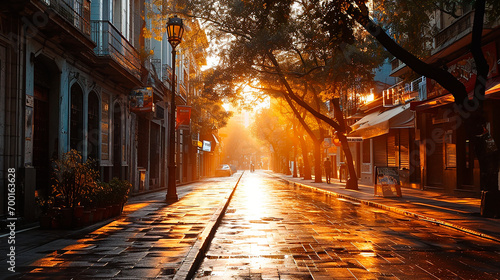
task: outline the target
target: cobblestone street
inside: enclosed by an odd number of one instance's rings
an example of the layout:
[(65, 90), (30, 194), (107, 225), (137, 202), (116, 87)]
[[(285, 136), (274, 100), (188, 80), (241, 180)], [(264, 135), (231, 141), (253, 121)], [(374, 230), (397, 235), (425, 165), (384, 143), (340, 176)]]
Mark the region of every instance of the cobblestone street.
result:
[(335, 198), (321, 192), (307, 191), (281, 183), (257, 172), (244, 174), (202, 265), (197, 274), (197, 279), (418, 279), (500, 279), (500, 244), (426, 222), (343, 199)]

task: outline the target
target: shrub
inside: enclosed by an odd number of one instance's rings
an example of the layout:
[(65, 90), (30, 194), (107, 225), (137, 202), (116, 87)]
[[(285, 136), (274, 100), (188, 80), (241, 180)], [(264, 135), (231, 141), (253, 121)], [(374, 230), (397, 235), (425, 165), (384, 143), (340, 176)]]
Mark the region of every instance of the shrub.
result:
[(57, 199), (62, 199), (65, 207), (71, 208), (89, 200), (89, 197), (98, 185), (99, 172), (95, 169), (96, 163), (92, 160), (88, 160), (84, 163), (82, 163), (82, 158), (78, 151), (74, 150), (71, 150), (63, 155), (62, 158), (53, 162), (54, 166), (54, 179), (53, 192)]
[(124, 203), (127, 201), (130, 190), (131, 190), (132, 184), (126, 180), (121, 180), (115, 177), (116, 178), (113, 178), (109, 184), (110, 191), (109, 195), (109, 199), (112, 204), (119, 204)]

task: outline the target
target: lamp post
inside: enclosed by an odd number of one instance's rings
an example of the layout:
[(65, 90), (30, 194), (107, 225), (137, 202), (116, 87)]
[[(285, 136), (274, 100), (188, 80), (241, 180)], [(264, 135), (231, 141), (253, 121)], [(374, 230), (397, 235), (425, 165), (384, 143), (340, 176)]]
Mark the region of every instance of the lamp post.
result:
[(167, 26), (168, 40), (172, 47), (172, 76), (171, 83), (172, 87), (171, 94), (171, 109), (170, 113), (169, 136), (168, 172), (168, 181), (166, 199), (167, 202), (173, 202), (178, 201), (178, 196), (176, 190), (176, 178), (175, 147), (176, 141), (175, 137), (176, 115), (176, 105), (175, 101), (176, 93), (176, 78), (175, 74), (176, 68), (176, 48), (181, 41), (184, 32), (183, 21), (175, 15), (175, 16), (169, 19)]

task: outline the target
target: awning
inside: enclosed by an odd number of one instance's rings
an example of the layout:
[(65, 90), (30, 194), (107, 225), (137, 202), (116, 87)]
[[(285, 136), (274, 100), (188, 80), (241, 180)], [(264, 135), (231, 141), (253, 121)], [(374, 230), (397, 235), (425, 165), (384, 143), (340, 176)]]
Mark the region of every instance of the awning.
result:
[(414, 127), (414, 112), (411, 111), (408, 103), (385, 111), (372, 113), (364, 117), (352, 126), (353, 130), (348, 136), (351, 137), (361, 137), (364, 139), (372, 138), (378, 136), (383, 135), (388, 133), (390, 129), (410, 128)]
[[(434, 98), (422, 101), (415, 101), (411, 102), (411, 110), (415, 111), (419, 111), (434, 108), (448, 104), (453, 103), (455, 99), (451, 93), (449, 93), (444, 95)], [(500, 77), (494, 77), (496, 78), (489, 79), (486, 84), (485, 99), (500, 99)], [(473, 99), (473, 92), (468, 92), (469, 99)]]
[(434, 108), (448, 104), (453, 103), (455, 99), (454, 98), (452, 94), (445, 94), (445, 95), (430, 99), (422, 101), (416, 101), (410, 102), (410, 109), (413, 111), (420, 111), (428, 109)]
[(485, 94), (486, 98), (496, 99), (500, 99), (500, 77), (497, 77), (489, 81), (493, 81), (492, 82), (489, 88), (487, 82), (486, 90)]

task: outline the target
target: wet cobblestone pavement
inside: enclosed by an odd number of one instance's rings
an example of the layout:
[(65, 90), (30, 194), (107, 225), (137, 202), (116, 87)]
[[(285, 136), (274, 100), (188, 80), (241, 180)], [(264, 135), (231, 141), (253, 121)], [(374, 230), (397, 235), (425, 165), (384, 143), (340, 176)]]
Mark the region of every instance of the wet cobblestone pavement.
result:
[[(129, 203), (124, 210), (122, 217), (92, 232), (76, 238), (63, 238), (55, 240), (22, 253), (18, 260), (17, 274), (6, 279), (168, 279), (172, 279), (200, 233), (204, 230), (208, 222), (217, 209), (226, 202), (240, 174), (227, 178), (215, 178), (195, 185), (190, 192), (177, 202), (170, 205), (165, 204), (165, 191), (146, 195)], [(32, 233), (20, 234), (17, 239), (22, 243), (23, 239), (33, 235)], [(5, 269), (0, 275), (2, 279), (9, 276)], [(26, 264), (22, 265), (23, 259)]]
[(203, 262), (196, 275), (196, 279), (372, 279), (500, 279), (500, 243), (469, 235), (434, 224), (325, 194), (287, 185), (272, 179), (263, 173), (245, 173)]

